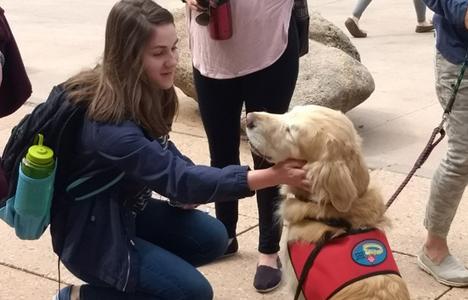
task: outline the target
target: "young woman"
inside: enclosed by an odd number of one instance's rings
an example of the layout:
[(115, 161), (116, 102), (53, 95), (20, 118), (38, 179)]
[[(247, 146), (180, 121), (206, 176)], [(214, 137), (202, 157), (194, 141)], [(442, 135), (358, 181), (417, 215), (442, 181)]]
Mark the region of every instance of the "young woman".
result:
[[(87, 114), (80, 132), (76, 158), (70, 169), (71, 179), (102, 170), (112, 170), (124, 176), (120, 181), (85, 200), (74, 199), (68, 192), (55, 197), (52, 211), (51, 230), (54, 249), (65, 266), (75, 275), (89, 284), (78, 287), (65, 287), (56, 295), (56, 299), (213, 299), (213, 292), (209, 283), (196, 267), (214, 260), (225, 252), (229, 239), (222, 223), (205, 213), (190, 208), (192, 204), (229, 201), (252, 195), (254, 190), (283, 183), (304, 187), (308, 185), (301, 162), (290, 160), (264, 170), (252, 171), (246, 166), (228, 166), (224, 168), (214, 168), (194, 165), (189, 159), (180, 153), (168, 137), (177, 108), (177, 98), (173, 87), (174, 73), (178, 59), (177, 38), (172, 15), (151, 0), (121, 0), (112, 8), (107, 21), (104, 54), (101, 63), (94, 68), (80, 73), (68, 80), (64, 85), (68, 100), (87, 107)], [(176, 207), (150, 197), (153, 190), (186, 208)], [(98, 187), (101, 176), (95, 176), (86, 185)]]

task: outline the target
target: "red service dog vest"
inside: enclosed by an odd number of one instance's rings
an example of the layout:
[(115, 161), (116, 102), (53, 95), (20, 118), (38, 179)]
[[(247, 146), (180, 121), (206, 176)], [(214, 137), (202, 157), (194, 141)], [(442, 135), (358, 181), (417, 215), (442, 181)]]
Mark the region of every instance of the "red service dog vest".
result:
[[(323, 247), (316, 257), (313, 264), (308, 273), (307, 278), (302, 287), (302, 292), (306, 300), (323, 300), (328, 299), (343, 288), (356, 281), (373, 275), (393, 273), (399, 275), (399, 271), (394, 259), (387, 240), (383, 232), (373, 228), (372, 230), (358, 233), (353, 233), (330, 240)], [(299, 279), (306, 261), (315, 247), (314, 243), (297, 241), (288, 243), (289, 256), (297, 278)]]

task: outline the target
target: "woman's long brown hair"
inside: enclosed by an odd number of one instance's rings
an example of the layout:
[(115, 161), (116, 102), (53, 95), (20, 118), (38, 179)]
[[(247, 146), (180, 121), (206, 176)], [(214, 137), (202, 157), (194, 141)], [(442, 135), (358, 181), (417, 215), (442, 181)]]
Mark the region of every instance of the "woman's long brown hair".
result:
[(150, 38), (154, 25), (175, 24), (171, 13), (150, 0), (122, 0), (114, 5), (107, 19), (105, 38), (105, 47), (102, 62), (92, 69), (80, 72), (65, 82), (65, 88), (71, 101), (75, 103), (85, 103), (88, 107), (87, 114), (90, 119), (102, 122), (120, 123), (125, 120), (132, 120), (145, 129), (151, 136), (156, 137), (164, 135), (169, 132), (178, 108), (178, 102), (174, 87), (164, 91), (148, 81), (143, 66), (143, 51)]

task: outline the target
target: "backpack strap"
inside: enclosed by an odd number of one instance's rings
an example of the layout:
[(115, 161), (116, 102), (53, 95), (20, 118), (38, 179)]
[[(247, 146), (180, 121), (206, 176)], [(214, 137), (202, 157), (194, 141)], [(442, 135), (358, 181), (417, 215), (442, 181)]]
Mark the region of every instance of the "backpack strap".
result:
[(109, 168), (100, 169), (92, 171), (84, 175), (70, 183), (66, 188), (66, 192), (73, 196), (76, 201), (79, 201), (91, 198), (92, 197), (109, 189), (119, 182), (124, 177), (125, 173), (124, 171), (119, 172), (111, 167), (107, 167)]

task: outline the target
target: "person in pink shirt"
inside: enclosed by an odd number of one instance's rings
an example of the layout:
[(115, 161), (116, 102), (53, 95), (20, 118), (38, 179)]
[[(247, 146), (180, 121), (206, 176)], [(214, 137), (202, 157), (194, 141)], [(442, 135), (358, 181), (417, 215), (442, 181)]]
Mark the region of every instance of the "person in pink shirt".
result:
[[(205, 22), (206, 18), (207, 0), (185, 0), (187, 7), (187, 19), (192, 57), (194, 79), (202, 121), (208, 138), (211, 162), (211, 166), (222, 167), (232, 164), (240, 164), (239, 153), (241, 127), (240, 122), (243, 104), (247, 112), (260, 111), (281, 114), (288, 110), (297, 80), (299, 64), (299, 48), (298, 29), (292, 15), (294, 0), (267, 0), (230, 1), (232, 37), (222, 40), (213, 38), (209, 32), (209, 25), (200, 23), (200, 15), (205, 13)], [(267, 292), (276, 288), (281, 282), (281, 265), (278, 255), (282, 224), (274, 215), (280, 200), (277, 186), (257, 191), (257, 201), (259, 217), (259, 258), (253, 285), (260, 292)], [(230, 243), (225, 255), (232, 255), (238, 251), (238, 243), (236, 237), (236, 227), (238, 219), (238, 201), (216, 203), (216, 217), (225, 224), (230, 239)], [(271, 166), (265, 158), (252, 154), (255, 170)], [(211, 5), (226, 5), (226, 1), (211, 1)]]

